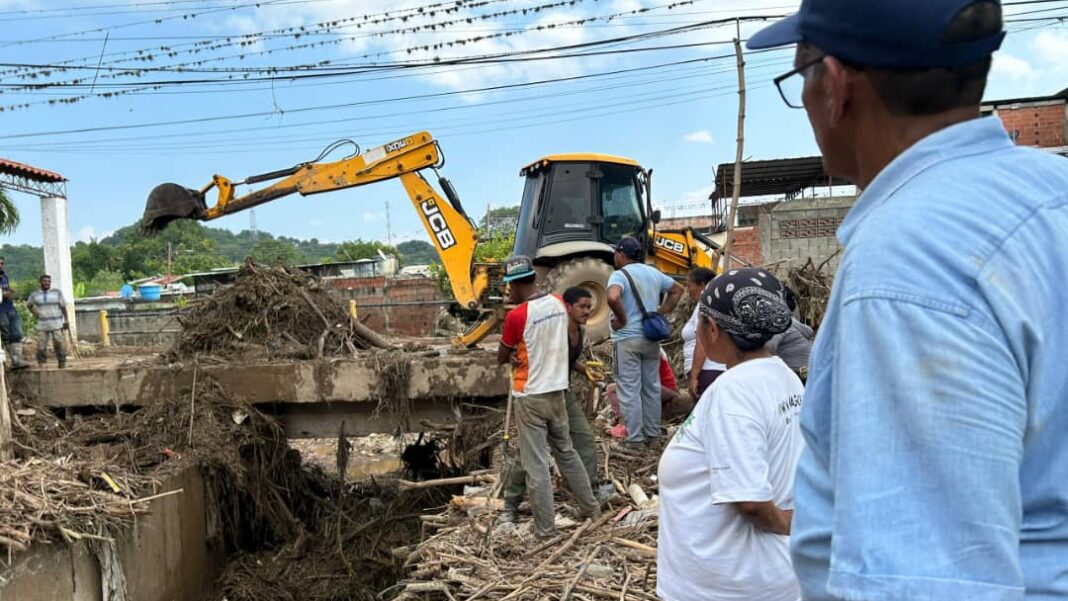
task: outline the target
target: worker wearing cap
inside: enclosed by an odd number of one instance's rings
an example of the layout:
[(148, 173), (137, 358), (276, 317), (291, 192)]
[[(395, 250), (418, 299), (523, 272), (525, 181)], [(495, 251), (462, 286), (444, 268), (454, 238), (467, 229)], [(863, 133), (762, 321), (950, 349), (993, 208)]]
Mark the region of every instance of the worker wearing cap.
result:
[(851, 181), (863, 191), (837, 233), (845, 248), (826, 314), (812, 351), (801, 425), (807, 444), (798, 469), (791, 540), (793, 560), (805, 599), (989, 599), (1068, 600), (1068, 372), (1065, 368), (1068, 328), (1068, 160), (1037, 150), (1014, 146), (997, 117), (981, 117), (980, 106), (993, 54), (1004, 39), (1001, 8), (997, 2), (966, 0), (803, 0), (800, 12), (757, 33), (748, 43), (754, 49), (797, 44), (793, 69), (775, 80), (787, 104), (805, 109), (829, 175)]
[(504, 268), (504, 281), (509, 283), (510, 301), (519, 305), (506, 314), (498, 354), (499, 364), (512, 364), (512, 401), (518, 432), (521, 464), (526, 473), (527, 490), (534, 518), (534, 535), (540, 539), (556, 535), (553, 489), (548, 450), (552, 453), (561, 474), (575, 497), (584, 516), (600, 515), (600, 508), (593, 495), (590, 479), (579, 455), (572, 446), (565, 403), (565, 392), (569, 386), (569, 317), (564, 302), (557, 296), (539, 292), (532, 262), (527, 256), (518, 255), (507, 259)]
[(649, 313), (656, 312), (666, 316), (674, 309), (683, 291), (681, 285), (655, 268), (642, 263), (643, 251), (641, 244), (634, 238), (624, 237), (616, 245), (614, 255), (615, 272), (610, 276), (608, 283), (608, 305), (612, 312), (611, 324), (614, 355), (614, 372), (622, 418), (627, 431), (627, 443), (635, 445), (656, 440), (661, 436), (660, 346), (658, 341), (651, 340), (644, 335), (642, 323), (643, 318), (642, 307)]

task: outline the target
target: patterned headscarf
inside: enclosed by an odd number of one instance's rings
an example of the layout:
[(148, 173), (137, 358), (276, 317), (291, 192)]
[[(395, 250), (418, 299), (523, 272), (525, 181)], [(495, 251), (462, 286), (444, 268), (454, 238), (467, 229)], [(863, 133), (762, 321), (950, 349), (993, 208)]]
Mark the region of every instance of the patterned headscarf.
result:
[(715, 321), (719, 328), (740, 338), (759, 344), (767, 343), (774, 335), (784, 332), (790, 327), (792, 320), (791, 312), (783, 298), (783, 286), (776, 278), (764, 270), (755, 268), (733, 269), (718, 276), (707, 285), (700, 299), (700, 311), (702, 315)]

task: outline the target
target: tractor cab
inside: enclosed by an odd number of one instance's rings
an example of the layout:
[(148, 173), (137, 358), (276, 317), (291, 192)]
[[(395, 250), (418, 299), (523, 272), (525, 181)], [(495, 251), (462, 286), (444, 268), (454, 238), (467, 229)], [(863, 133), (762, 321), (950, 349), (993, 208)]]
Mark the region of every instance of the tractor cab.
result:
[(526, 180), (517, 226), (514, 253), (530, 256), (538, 266), (551, 267), (571, 256), (594, 256), (610, 264), (614, 245), (624, 236), (634, 236), (646, 247), (651, 212), (649, 202), (650, 174), (632, 159), (601, 154), (583, 153), (554, 155), (543, 158), (523, 168), (520, 173)]

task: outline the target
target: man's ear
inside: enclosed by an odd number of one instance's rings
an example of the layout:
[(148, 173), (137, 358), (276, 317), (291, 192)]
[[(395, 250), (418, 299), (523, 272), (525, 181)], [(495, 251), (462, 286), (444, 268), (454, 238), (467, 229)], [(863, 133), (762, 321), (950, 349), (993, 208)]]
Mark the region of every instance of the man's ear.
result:
[(824, 58), (819, 76), (819, 85), (823, 86), (824, 100), (827, 104), (827, 114), (831, 125), (839, 125), (844, 119), (853, 98), (856, 72), (845, 65), (838, 59), (832, 56), (828, 56)]

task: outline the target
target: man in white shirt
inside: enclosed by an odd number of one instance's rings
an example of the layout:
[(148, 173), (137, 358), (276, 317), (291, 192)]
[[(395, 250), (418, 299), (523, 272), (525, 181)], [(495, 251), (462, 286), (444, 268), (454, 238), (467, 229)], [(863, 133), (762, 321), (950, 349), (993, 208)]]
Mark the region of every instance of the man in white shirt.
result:
[(600, 508), (593, 495), (590, 479), (580, 457), (572, 445), (565, 402), (565, 392), (569, 385), (568, 312), (560, 297), (540, 293), (535, 282), (535, 273), (531, 260), (519, 254), (506, 260), (504, 281), (509, 283), (511, 300), (520, 304), (509, 312), (505, 319), (497, 358), (500, 364), (512, 364), (512, 402), (517, 425), (522, 466), (526, 472), (527, 490), (534, 518), (534, 530), (536, 538), (550, 538), (556, 534), (552, 478), (547, 450), (551, 451), (561, 473), (575, 497), (584, 516), (600, 515)]

